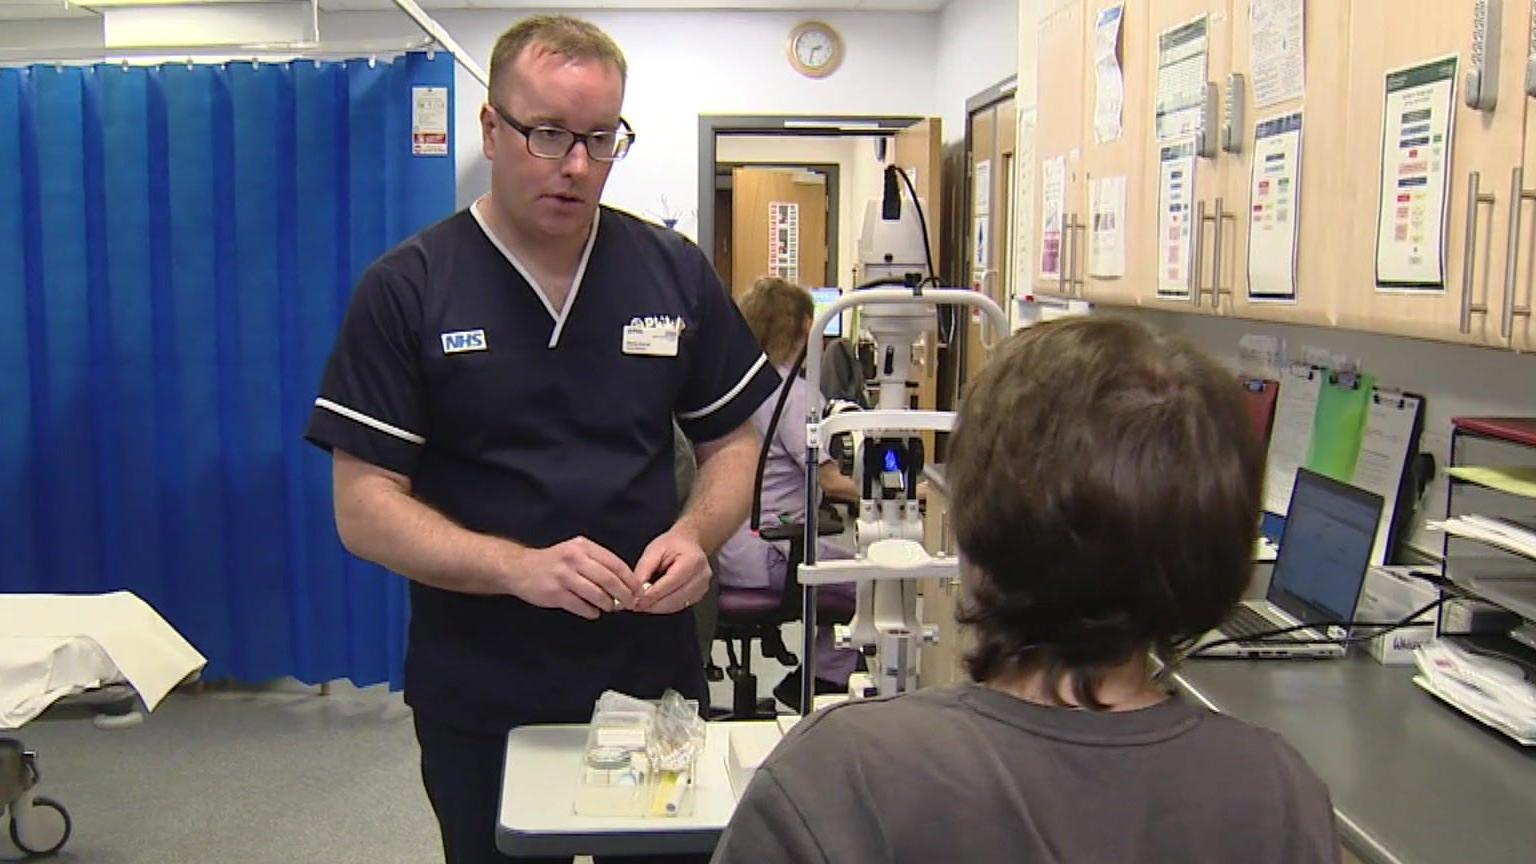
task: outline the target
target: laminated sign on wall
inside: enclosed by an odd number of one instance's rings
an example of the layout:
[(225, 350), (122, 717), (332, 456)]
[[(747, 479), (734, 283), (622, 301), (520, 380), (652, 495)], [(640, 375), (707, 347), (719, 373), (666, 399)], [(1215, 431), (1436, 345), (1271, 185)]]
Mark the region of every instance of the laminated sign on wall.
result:
[(448, 156), (448, 117), (449, 91), (447, 87), (417, 86), (412, 88), (412, 154), (418, 156)]
[(799, 236), (798, 203), (775, 201), (769, 203), (768, 275), (781, 278), (792, 283), (798, 283), (799, 250), (798, 245)]

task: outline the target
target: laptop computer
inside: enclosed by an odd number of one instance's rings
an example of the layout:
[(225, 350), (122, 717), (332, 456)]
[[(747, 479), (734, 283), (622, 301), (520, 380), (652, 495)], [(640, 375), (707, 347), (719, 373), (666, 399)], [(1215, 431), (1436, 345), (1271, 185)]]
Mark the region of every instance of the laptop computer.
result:
[[(1225, 623), (1201, 637), (1191, 651), (1202, 657), (1283, 658), (1329, 658), (1345, 656), (1344, 645), (1319, 641), (1347, 636), (1347, 629), (1325, 623), (1351, 620), (1360, 596), (1383, 505), (1381, 496), (1302, 468), (1298, 470), (1277, 555), (1265, 600), (1243, 601)], [(1254, 641), (1211, 643), (1309, 623), (1318, 625)]]

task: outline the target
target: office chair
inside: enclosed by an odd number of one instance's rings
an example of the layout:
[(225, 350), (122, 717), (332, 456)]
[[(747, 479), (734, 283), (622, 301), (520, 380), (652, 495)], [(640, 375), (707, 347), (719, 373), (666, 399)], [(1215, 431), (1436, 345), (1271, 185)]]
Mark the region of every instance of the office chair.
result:
[[(798, 522), (763, 527), (758, 534), (763, 540), (786, 541), (790, 544), (783, 590), (719, 587), (718, 614), (714, 638), (725, 642), (728, 661), (727, 670), (733, 685), (730, 720), (770, 719), (777, 715), (774, 698), (757, 699), (757, 680), (751, 666), (753, 640), (761, 643), (763, 654), (788, 667), (798, 666), (799, 658), (786, 647), (780, 629), (783, 624), (802, 619), (803, 595), (797, 569), (804, 558), (804, 524)], [(849, 623), (854, 611), (852, 598), (819, 591), (817, 608), (818, 624)], [(834, 536), (842, 533), (845, 525), (836, 513), (823, 512), (818, 518), (818, 536)], [(711, 660), (707, 671), (711, 680), (720, 680), (725, 676)]]

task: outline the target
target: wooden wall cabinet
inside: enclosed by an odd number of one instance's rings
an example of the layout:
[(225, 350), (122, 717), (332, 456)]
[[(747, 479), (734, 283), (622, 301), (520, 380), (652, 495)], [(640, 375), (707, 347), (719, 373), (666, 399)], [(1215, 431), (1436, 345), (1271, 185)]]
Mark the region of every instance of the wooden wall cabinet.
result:
[[(1083, 274), (1079, 296), (1097, 303), (1136, 305), (1150, 301), (1149, 285), (1155, 285), (1157, 258), (1155, 230), (1142, 230), (1156, 224), (1156, 153), (1150, 147), (1154, 88), (1140, 72), (1156, 60), (1148, 52), (1155, 53), (1155, 42), (1149, 39), (1148, 17), (1152, 3), (1147, 0), (1125, 2), (1119, 44), (1122, 70), (1132, 70), (1124, 77), (1124, 98), (1121, 115), (1121, 134), (1117, 139), (1100, 143), (1097, 139), (1093, 106), (1095, 87), (1094, 59), (1099, 12), (1117, 4), (1108, 0), (1090, 0), (1085, 10), (1080, 44), (1087, 67), (1081, 137), (1081, 170), (1084, 179), (1077, 208), (1084, 216), (1080, 233), (1078, 270)], [(1097, 275), (1089, 265), (1093, 226), (1092, 194), (1095, 181), (1118, 176), (1126, 177), (1125, 227), (1125, 274), (1118, 277)]]
[(1466, 76), (1473, 38), (1472, 3), (1437, 0), (1351, 0), (1346, 90), (1348, 133), (1342, 162), (1351, 167), (1352, 181), (1336, 195), (1337, 204), (1350, 214), (1347, 247), (1339, 262), (1342, 276), (1333, 292), (1334, 322), (1350, 328), (1481, 345), (1507, 345), (1499, 333), (1509, 238), (1511, 177), (1522, 158), (1525, 121), (1524, 70), (1530, 24), (1528, 2), (1504, 2), (1498, 103), (1493, 111), (1475, 111), (1464, 104), (1463, 82), (1458, 80), (1449, 182), (1444, 290), (1389, 293), (1376, 290), (1375, 253), (1380, 179), (1385, 76), (1389, 71), (1447, 55), (1460, 56), (1459, 76)]
[[(1339, 261), (1348, 253), (1345, 240), (1351, 219), (1338, 200), (1337, 191), (1346, 188), (1357, 171), (1336, 155), (1344, 151), (1349, 123), (1346, 100), (1339, 85), (1347, 73), (1350, 1), (1308, 2), (1304, 21), (1305, 89), (1303, 97), (1258, 109), (1254, 95), (1251, 4), (1245, 0), (1233, 4), (1229, 31), (1233, 71), (1241, 75), (1247, 107), (1239, 154), (1222, 154), (1228, 168), (1222, 188), (1227, 210), (1235, 215), (1223, 237), (1223, 271), (1217, 284), (1230, 287), (1231, 293), (1216, 296), (1221, 312), (1239, 317), (1314, 325), (1331, 325), (1330, 308), (1339, 273)], [(1298, 211), (1296, 268), (1297, 290), (1295, 301), (1250, 300), (1250, 233), (1256, 123), (1298, 111), (1302, 114), (1302, 144), (1297, 196)]]
[[(1036, 145), (1036, 164), (1020, 167), (1037, 173), (1033, 197), (1025, 203), (1033, 217), (1038, 237), (1042, 237), (1045, 220), (1043, 204), (1047, 178), (1045, 164), (1059, 158), (1064, 160), (1066, 180), (1063, 195), (1065, 222), (1061, 230), (1058, 253), (1060, 258), (1057, 278), (1036, 279), (1035, 293), (1064, 297), (1078, 296), (1079, 288), (1075, 281), (1076, 267), (1086, 260), (1086, 251), (1079, 255), (1077, 248), (1086, 230), (1074, 227), (1086, 220), (1086, 200), (1081, 172), (1084, 117), (1091, 92), (1089, 81), (1092, 60), (1085, 60), (1082, 36), (1087, 6), (1085, 0), (1071, 0), (1042, 10), (1039, 26), (1039, 58)], [(1029, 266), (1035, 274), (1043, 274), (1042, 263), (1046, 253), (1042, 239)], [(1052, 6), (1047, 0), (1042, 7)]]
[[(1061, 293), (1103, 303), (1350, 329), (1528, 351), (1536, 348), (1536, 126), (1524, 85), (1532, 24), (1529, 0), (1503, 0), (1498, 55), (1497, 106), (1477, 111), (1465, 105), (1465, 80), (1474, 48), (1473, 0), (1313, 0), (1305, 4), (1305, 90), (1302, 98), (1258, 109), (1253, 100), (1251, 0), (1126, 0), (1121, 45), (1125, 87), (1122, 138), (1100, 145), (1094, 138), (1094, 27), (1099, 10), (1115, 0), (1042, 0), (1039, 22), (1037, 161), (1066, 157), (1068, 225), (1081, 224), (1076, 237), (1064, 237), (1063, 279), (1040, 284), (1041, 293)], [(1390, 71), (1448, 56), (1459, 58), (1445, 225), (1444, 290), (1378, 291), (1375, 256), (1386, 77)], [(1159, 34), (1204, 15), (1208, 22), (1208, 79), (1225, 98), (1233, 73), (1241, 74), (1247, 111), (1239, 128), (1241, 149), (1196, 159), (1196, 200), (1206, 215), (1198, 248), (1199, 294), (1182, 301), (1157, 297), (1159, 152), (1155, 126)], [(1299, 109), (1303, 118), (1297, 250), (1297, 297), (1293, 303), (1249, 299), (1249, 240), (1255, 123)], [(1127, 176), (1126, 275), (1115, 280), (1088, 274), (1092, 182), (1118, 173)], [(1226, 107), (1224, 97), (1208, 135), (1216, 136)], [(1040, 183), (1036, 182), (1032, 213), (1040, 219)]]

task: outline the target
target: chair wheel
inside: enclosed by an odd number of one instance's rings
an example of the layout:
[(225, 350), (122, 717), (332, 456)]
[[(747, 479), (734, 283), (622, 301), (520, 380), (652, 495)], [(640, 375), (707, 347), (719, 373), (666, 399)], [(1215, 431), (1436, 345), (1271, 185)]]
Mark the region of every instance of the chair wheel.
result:
[(719, 682), (724, 680), (725, 672), (720, 666), (713, 664), (709, 664), (705, 669), (706, 679), (711, 682)]
[(30, 811), (21, 810), (22, 801), (11, 806), (11, 817), (9, 831), (12, 842), (29, 857), (39, 857), (51, 855), (59, 851), (69, 839), (72, 825), (69, 815), (60, 803), (50, 798), (38, 796), (32, 799)]

